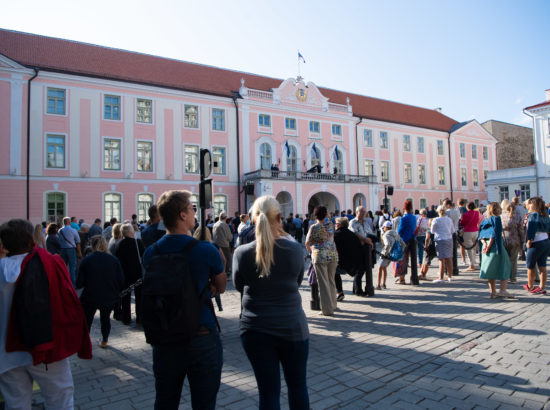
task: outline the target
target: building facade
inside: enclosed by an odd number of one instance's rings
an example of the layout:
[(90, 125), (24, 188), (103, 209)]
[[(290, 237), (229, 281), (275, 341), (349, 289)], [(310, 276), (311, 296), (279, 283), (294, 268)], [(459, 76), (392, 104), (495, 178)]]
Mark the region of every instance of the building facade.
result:
[(326, 204), (331, 211), (353, 208), (361, 204), (374, 211), (383, 204), (387, 186), (395, 187), (393, 196), (388, 197), (388, 207), (401, 207), (405, 199), (411, 199), (415, 208), (437, 204), (446, 197), (487, 200), (484, 182), (486, 173), (496, 168), (496, 141), (476, 120), (461, 124), (437, 111), (324, 88), (298, 77), (282, 80), (80, 43), (4, 30), (0, 30), (0, 139), (4, 148), (0, 153), (0, 185), (4, 193), (0, 206), (3, 219), (28, 216), (34, 223), (72, 214), (89, 221), (96, 217), (125, 219), (135, 212), (140, 220), (147, 218), (146, 210), (167, 189), (189, 189), (197, 203), (199, 192), (199, 149), (208, 147), (213, 157), (213, 196), (211, 213), (245, 211), (256, 196), (270, 193), (282, 203), (284, 213), (307, 213), (317, 204)]
[(497, 170), (505, 169), (529, 167), (535, 163), (533, 141), (533, 131), (530, 127), (525, 127), (494, 120), (490, 120), (481, 124), (498, 142), (496, 146)]
[(533, 119), (533, 133), (535, 160), (536, 160), (535, 169), (535, 175), (538, 195), (542, 196), (548, 203), (550, 196), (550, 90), (546, 90), (546, 100), (538, 104), (525, 108), (524, 113)]

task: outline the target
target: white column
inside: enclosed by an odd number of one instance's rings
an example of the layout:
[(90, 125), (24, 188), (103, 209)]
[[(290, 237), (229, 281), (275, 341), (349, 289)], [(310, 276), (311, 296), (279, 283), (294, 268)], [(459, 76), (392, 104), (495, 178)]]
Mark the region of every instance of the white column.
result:
[(185, 159), (183, 151), (182, 136), (183, 124), (182, 113), (182, 109), (181, 104), (175, 104), (173, 108), (174, 116), (174, 122), (173, 126), (174, 130), (173, 141), (173, 149), (174, 171), (173, 179), (178, 180), (182, 178), (183, 172), (183, 163)]
[(348, 124), (349, 144), (348, 154), (347, 157), (349, 174), (355, 175), (360, 173), (357, 169), (357, 156), (355, 148), (356, 148), (356, 129), (355, 122), (349, 120)]
[(31, 142), (30, 147), (30, 175), (42, 175), (46, 158), (44, 150), (44, 145), (45, 137), (42, 126), (44, 113), (43, 98), (43, 92), (44, 86), (31, 82), (31, 131), (30, 138)]
[(124, 146), (123, 150), (124, 154), (124, 178), (130, 173), (135, 173), (134, 165), (135, 153), (136, 148), (135, 147), (133, 131), (135, 119), (134, 102), (133, 98), (129, 96), (123, 97), (124, 103), (124, 143), (123, 141)]
[(303, 215), (308, 212), (307, 211), (307, 210), (304, 211), (303, 203), (302, 190), (302, 183), (297, 181), (296, 186), (296, 212), (302, 215)]
[(237, 153), (236, 132), (236, 120), (235, 115), (236, 109), (234, 107), (226, 109), (227, 116), (226, 120), (227, 124), (227, 158), (227, 169), (230, 182), (237, 182), (237, 175), (239, 171), (237, 167), (237, 159), (238, 151)]
[[(10, 128), (10, 166), (9, 170), (10, 174), (18, 175), (22, 175), (22, 141), (27, 136), (22, 134), (23, 112), (23, 78), (21, 74), (13, 74), (10, 83)], [(31, 97), (40, 99), (40, 96), (33, 96)]]
[(165, 121), (164, 112), (168, 105), (161, 101), (157, 101), (155, 109), (155, 132), (156, 134), (154, 150), (154, 162), (155, 160), (154, 168), (156, 172), (157, 179), (165, 179), (166, 175), (166, 171), (164, 158), (165, 154)]
[[(90, 154), (90, 177), (99, 177), (101, 168), (103, 167), (102, 158), (103, 147), (100, 132), (100, 126), (102, 110), (102, 105), (100, 102), (101, 94), (94, 92), (89, 92), (86, 98), (90, 99), (90, 139), (92, 148)], [(122, 150), (126, 143), (126, 142), (122, 140)], [(124, 155), (122, 151), (120, 155)]]
[(242, 134), (241, 143), (242, 141), (243, 162), (242, 166), (243, 174), (251, 171), (251, 164), (253, 160), (251, 157), (250, 148), (250, 142), (249, 111), (249, 106), (246, 104), (242, 104), (241, 107), (242, 129)]
[(72, 177), (80, 177), (80, 103), (81, 97), (77, 89), (69, 89), (66, 91), (70, 92), (70, 100), (69, 134), (68, 138), (69, 142), (69, 153), (68, 157), (69, 161), (69, 175)]

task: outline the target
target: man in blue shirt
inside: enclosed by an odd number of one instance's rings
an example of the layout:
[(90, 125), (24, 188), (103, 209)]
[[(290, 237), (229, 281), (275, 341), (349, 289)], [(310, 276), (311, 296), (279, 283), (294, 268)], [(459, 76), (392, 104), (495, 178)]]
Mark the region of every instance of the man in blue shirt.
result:
[[(155, 379), (156, 396), (155, 409), (178, 408), (183, 383), (186, 376), (188, 377), (193, 408), (214, 409), (221, 379), (221, 372), (223, 361), (223, 350), (217, 327), (213, 309), (203, 303), (200, 318), (200, 327), (196, 336), (186, 345), (153, 345), (153, 368)], [(143, 257), (143, 264), (147, 269), (155, 253), (160, 254), (177, 253), (182, 252), (186, 245), (193, 240), (190, 233), (195, 224), (195, 208), (190, 201), (191, 191), (167, 191), (160, 196), (158, 203), (158, 211), (166, 229), (166, 234), (156, 242), (156, 247), (148, 247)], [(206, 293), (208, 298), (225, 291), (226, 277), (222, 260), (219, 252), (210, 242), (202, 241), (191, 249), (189, 258), (190, 262), (189, 272), (194, 276), (194, 280), (198, 294), (209, 283)]]
[(295, 238), (297, 242), (302, 243), (303, 233), (302, 225), (303, 223), (302, 219), (299, 216), (299, 214), (296, 214), (293, 220), (293, 223), (296, 229), (295, 230)]
[(73, 285), (74, 287), (76, 283), (76, 267), (77, 257), (82, 260), (82, 255), (80, 245), (80, 238), (77, 231), (71, 227), (71, 218), (65, 217), (63, 220), (64, 227), (59, 230), (58, 234), (61, 245), (61, 256), (67, 265)]
[(155, 243), (166, 234), (166, 230), (162, 222), (158, 212), (157, 205), (151, 205), (148, 210), (148, 214), (150, 219), (150, 225), (141, 232), (141, 239), (145, 248)]

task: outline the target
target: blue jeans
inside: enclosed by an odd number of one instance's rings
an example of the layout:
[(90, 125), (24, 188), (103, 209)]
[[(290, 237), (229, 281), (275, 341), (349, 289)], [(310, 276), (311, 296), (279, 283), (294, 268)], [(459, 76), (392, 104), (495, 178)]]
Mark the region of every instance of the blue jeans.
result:
[(546, 267), (547, 263), (547, 259), (550, 253), (550, 239), (546, 239), (542, 241), (533, 242), (531, 248), (527, 248), (526, 257), (526, 264), (528, 269), (534, 269), (536, 266), (541, 267)]
[(77, 262), (76, 253), (76, 248), (61, 248), (61, 256), (67, 265), (73, 286), (75, 286), (76, 282), (76, 260)]
[(153, 346), (153, 370), (155, 378), (156, 397), (154, 409), (178, 409), (185, 377), (188, 377), (190, 389), (192, 406), (193, 409), (215, 409), (217, 393), (220, 387), (221, 373), (223, 361), (223, 350), (219, 334), (217, 332), (204, 335), (197, 335), (188, 345), (162, 346)]
[(254, 371), (258, 387), (260, 400), (259, 409), (280, 409), (280, 364), (282, 365), (288, 391), (289, 409), (309, 409), (309, 398), (307, 389), (306, 374), (307, 361), (309, 349), (309, 341), (290, 341), (266, 334), (247, 330), (241, 337), (242, 344)]
[(416, 237), (418, 249), (418, 262), (421, 266), (423, 262), (424, 249), (425, 241), (426, 237), (424, 236), (418, 236)]

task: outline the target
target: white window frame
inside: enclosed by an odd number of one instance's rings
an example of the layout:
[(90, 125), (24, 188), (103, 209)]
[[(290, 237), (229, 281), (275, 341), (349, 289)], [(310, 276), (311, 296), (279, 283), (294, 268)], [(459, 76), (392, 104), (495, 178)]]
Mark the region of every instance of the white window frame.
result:
[[(336, 167), (337, 169), (338, 174), (345, 174), (346, 170), (345, 169), (345, 154), (342, 148), (337, 145), (335, 145), (331, 151), (330, 154), (330, 159), (331, 167), (329, 171), (328, 169), (328, 173), (332, 173), (334, 168)], [(337, 148), (340, 153), (341, 157), (338, 161), (334, 156), (335, 151)]]
[(367, 176), (374, 176), (374, 160), (370, 159), (365, 159), (364, 162), (364, 175)]
[[(136, 97), (135, 100), (135, 122), (139, 124), (152, 125), (154, 125), (154, 100), (150, 98), (140, 97)], [(150, 122), (145, 121), (141, 121), (137, 118), (139, 118), (138, 112), (140, 107), (138, 105), (140, 100), (143, 101), (150, 101), (151, 103), (151, 108), (150, 106), (151, 114), (151, 118)]]
[[(407, 184), (411, 184), (413, 183), (412, 164), (410, 163), (404, 163), (403, 166), (403, 182)], [(407, 168), (409, 171), (409, 177), (407, 180)]]
[(372, 129), (364, 129), (363, 134), (363, 145), (366, 147), (373, 147), (373, 134)]
[(478, 169), (472, 169), (472, 181), (473, 187), (479, 187), (479, 173)]
[[(220, 132), (226, 132), (226, 112), (225, 108), (213, 107), (212, 107), (210, 111), (211, 117), (211, 123), (210, 125), (211, 131)], [(215, 123), (214, 118), (214, 112), (219, 110), (222, 114), (222, 120), (221, 129), (218, 129), (214, 127)]]
[[(197, 104), (187, 103), (183, 105), (183, 128), (196, 130), (200, 129), (200, 105)], [(186, 107), (196, 107), (197, 111), (196, 118), (197, 116), (197, 126), (195, 127), (187, 126), (185, 125)]]
[[(228, 195), (223, 193), (217, 193), (212, 195), (212, 205), (213, 213), (214, 217), (215, 217), (219, 216), (220, 212), (224, 211), (227, 215), (231, 215), (229, 214), (228, 205), (229, 207), (228, 200)], [(223, 197), (224, 199), (223, 201), (225, 205), (225, 209), (219, 209), (216, 205), (217, 200), (215, 199)]]
[[(105, 172), (122, 172), (124, 168), (123, 165), (123, 146), (122, 139), (118, 137), (114, 137), (104, 136), (102, 138), (102, 170)], [(106, 140), (118, 141), (119, 143), (119, 158), (120, 168), (118, 169), (109, 169), (105, 168), (105, 146)]]
[[(148, 214), (148, 209), (151, 205), (155, 204), (155, 196), (153, 193), (149, 192), (140, 192), (136, 194), (136, 207), (138, 219), (138, 223), (141, 220), (145, 220), (149, 219)], [(140, 196), (142, 196), (143, 195), (147, 195), (151, 197), (152, 199), (149, 206), (145, 210), (145, 217), (144, 219), (140, 219), (140, 214), (139, 216), (140, 210), (140, 203), (144, 203), (144, 201), (140, 201)]]
[(445, 171), (445, 167), (443, 166), (438, 166), (438, 183), (440, 186), (444, 186), (446, 183)]
[[(297, 129), (297, 122), (296, 118), (289, 117), (285, 117), (285, 129), (287, 130), (296, 131)], [(291, 128), (286, 125), (288, 125), (288, 121), (294, 121), (294, 128)]]
[(466, 187), (468, 186), (467, 169), (465, 168), (461, 168), (461, 185), (462, 187)]
[[(139, 139), (135, 140), (135, 171), (136, 173), (145, 174), (151, 174), (155, 173), (156, 162), (155, 157), (155, 141), (151, 140), (142, 139)], [(147, 143), (151, 144), (151, 156), (152, 166), (150, 171), (148, 170), (139, 170), (138, 167), (139, 166), (138, 161), (138, 147), (139, 143)]]
[(426, 166), (423, 164), (419, 164), (417, 165), (418, 183), (420, 185), (426, 185)]
[(483, 146), (482, 149), (482, 157), (484, 161), (488, 161), (489, 159), (488, 147), (487, 146)]
[[(288, 145), (289, 145), (290, 152), (294, 151), (295, 155), (295, 157), (289, 156), (287, 152), (286, 153), (286, 149), (283, 145), (283, 152), (285, 153), (286, 159), (285, 163), (286, 165), (286, 171), (289, 172), (298, 172), (299, 170), (299, 160), (298, 151), (299, 153), (298, 147), (297, 147), (293, 144), (289, 143)], [(293, 160), (295, 163), (295, 169), (289, 169), (289, 162)]]
[[(69, 159), (67, 154), (69, 153), (68, 140), (68, 135), (65, 133), (45, 133), (44, 142), (44, 170), (67, 170), (69, 166), (68, 161)], [(48, 136), (55, 137), (63, 137), (64, 141), (63, 145), (64, 149), (63, 155), (64, 157), (64, 167), (48, 167)]]
[[(311, 120), (309, 122), (309, 133), (312, 134), (321, 134), (321, 125), (319, 121), (315, 121)], [(313, 128), (317, 128), (317, 130), (311, 129)], [(314, 124), (317, 124), (317, 127), (314, 126)]]
[(425, 153), (425, 144), (424, 137), (419, 136), (418, 138), (417, 136), (417, 152), (420, 153)]
[(123, 221), (123, 196), (122, 192), (112, 191), (102, 192), (102, 206), (103, 220), (107, 222), (110, 218), (114, 216), (115, 215), (111, 215), (111, 217), (107, 218), (106, 209), (106, 196), (109, 195), (118, 195), (120, 199), (120, 214), (118, 218), (117, 216), (117, 221)]
[[(228, 157), (227, 147), (222, 145), (213, 145), (211, 146), (212, 158), (212, 174), (215, 175), (222, 176), (226, 176), (228, 171), (227, 170), (228, 166), (227, 155)], [(216, 173), (214, 170), (214, 152), (215, 148), (222, 148), (224, 151), (224, 157), (223, 155), (224, 161), (224, 173)]]
[[(46, 115), (50, 115), (62, 117), (67, 117), (68, 113), (68, 93), (66, 88), (52, 87), (48, 86), (46, 87), (45, 100), (45, 113)], [(48, 112), (48, 103), (49, 99), (48, 92), (51, 88), (51, 90), (63, 91), (64, 93), (64, 99), (63, 97), (64, 105), (64, 111), (62, 114), (53, 112), (52, 113)], [(57, 97), (53, 97), (56, 102), (58, 99)]]
[(403, 151), (406, 152), (410, 152), (411, 150), (411, 136), (407, 134), (404, 134), (403, 137)]
[(521, 184), (519, 185), (520, 195), (520, 199), (522, 203), (531, 197), (531, 185), (529, 184)]
[(509, 186), (499, 186), (499, 193), (500, 201), (504, 200), (505, 199), (509, 199), (510, 195), (509, 188)]
[(477, 145), (473, 144), (471, 146), (471, 151), (472, 159), (478, 159), (477, 150)]
[[(263, 142), (259, 144), (260, 164), (260, 169), (265, 170), (270, 170), (272, 165), (273, 165), (273, 150), (271, 144), (268, 142)], [(264, 154), (263, 149), (262, 148), (266, 147), (268, 151), (269, 152)], [(267, 164), (267, 159), (269, 159), (269, 164)], [(266, 162), (264, 165), (264, 161)]]
[[(419, 209), (423, 209), (427, 208), (428, 204), (427, 202), (427, 198), (421, 197), (423, 198), (419, 198)], [(422, 206), (423, 205), (425, 206)]]
[(379, 133), (380, 149), (389, 149), (389, 139), (388, 132), (386, 131), (380, 131)]
[[(271, 128), (272, 121), (271, 116), (272, 115), (266, 114), (259, 114), (258, 117), (258, 126), (264, 128)], [(265, 123), (266, 121), (267, 119), (267, 124)]]
[[(121, 122), (122, 120), (122, 96), (114, 94), (103, 94), (103, 120), (108, 121)], [(119, 118), (117, 119), (110, 118), (106, 118), (105, 111), (106, 106), (109, 105), (111, 106), (111, 109), (117, 105), (115, 104), (107, 104), (106, 99), (107, 97), (118, 98), (119, 100), (118, 106), (119, 112)], [(112, 110), (111, 113), (111, 117), (113, 113), (113, 111)]]
[(444, 145), (444, 141), (442, 140), (437, 140), (437, 153), (439, 156), (443, 156), (445, 152)]
[[(196, 144), (184, 144), (183, 148), (184, 164), (183, 162), (184, 168), (184, 174), (193, 175), (198, 175), (200, 172), (200, 145)], [(196, 171), (194, 172), (188, 172), (187, 169), (187, 154), (186, 147), (195, 147), (197, 148), (196, 159)]]
[[(342, 137), (342, 125), (333, 123), (332, 125), (331, 123), (331, 132), (333, 136)], [(336, 130), (338, 132), (335, 132), (335, 128)]]
[(460, 158), (466, 158), (466, 147), (465, 143), (459, 143), (459, 154)]
[[(385, 161), (380, 161), (380, 180), (383, 182), (390, 182), (390, 161), (383, 160)], [(384, 177), (383, 170), (384, 166), (382, 165), (387, 164), (387, 175), (388, 176)]]
[(63, 194), (63, 213), (60, 217), (60, 220), (55, 219), (55, 222), (62, 223), (62, 218), (69, 214), (67, 207), (68, 207), (68, 193), (65, 191), (53, 190), (45, 191), (43, 197), (44, 203), (43, 201), (44, 207), (44, 217), (42, 220), (46, 221), (50, 224), (50, 217), (48, 214), (48, 194)]

